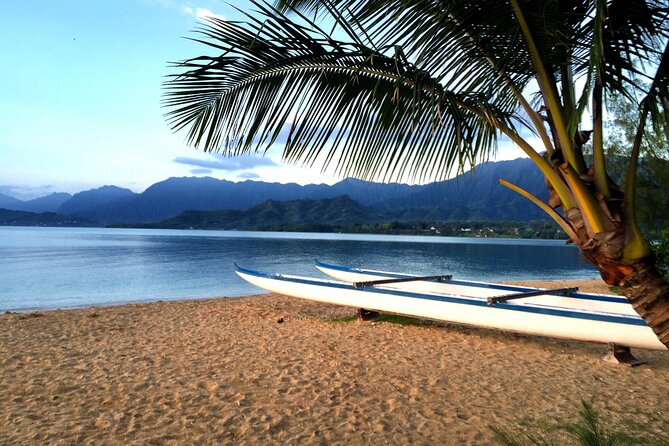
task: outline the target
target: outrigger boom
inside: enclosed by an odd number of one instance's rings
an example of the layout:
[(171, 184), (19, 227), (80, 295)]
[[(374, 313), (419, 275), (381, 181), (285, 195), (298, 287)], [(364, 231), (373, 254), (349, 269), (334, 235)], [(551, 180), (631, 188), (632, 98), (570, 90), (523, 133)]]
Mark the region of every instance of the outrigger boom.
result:
[(403, 282), (420, 281), (443, 281), (452, 279), (452, 275), (436, 275), (434, 276), (420, 276), (399, 278), (385, 279), (373, 280), (369, 281), (353, 282), (354, 287), (358, 289), (371, 286), (377, 285), (399, 283)]
[(510, 300), (529, 297), (545, 295), (556, 296), (568, 296), (574, 292), (578, 291), (578, 287), (564, 287), (566, 288), (546, 289), (541, 289), (534, 291), (523, 292), (497, 296), (492, 296), (487, 298), (488, 305), (494, 305), (498, 303), (504, 303)]

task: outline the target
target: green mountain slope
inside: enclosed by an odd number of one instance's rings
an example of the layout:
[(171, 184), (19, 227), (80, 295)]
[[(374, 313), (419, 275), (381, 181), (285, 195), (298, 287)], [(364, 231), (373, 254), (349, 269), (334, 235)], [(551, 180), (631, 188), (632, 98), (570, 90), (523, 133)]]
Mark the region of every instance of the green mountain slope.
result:
[(226, 210), (222, 211), (187, 211), (180, 214), (176, 217), (152, 224), (140, 225), (143, 227), (185, 229), (191, 228), (204, 229), (224, 229), (229, 230), (256, 229), (269, 226), (286, 225), (292, 226), (318, 224), (341, 225), (368, 223), (376, 223), (390, 220), (389, 216), (357, 203), (347, 196), (343, 196), (332, 199), (279, 201), (268, 200), (245, 211)]

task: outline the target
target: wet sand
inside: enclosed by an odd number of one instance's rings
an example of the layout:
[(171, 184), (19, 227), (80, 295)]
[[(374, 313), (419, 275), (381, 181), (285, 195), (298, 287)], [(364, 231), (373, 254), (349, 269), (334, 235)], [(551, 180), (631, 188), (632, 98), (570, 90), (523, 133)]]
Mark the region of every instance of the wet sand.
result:
[[(634, 368), (600, 362), (606, 346), (512, 334), (446, 324), (408, 325), (331, 321), (354, 313), (353, 309), (325, 305), (272, 294), (239, 298), (157, 303), (0, 316), (0, 444), (283, 444), (492, 444), (491, 424), (505, 427), (519, 421), (574, 417), (582, 399), (592, 399), (611, 422), (633, 418), (651, 432), (669, 432), (669, 352), (634, 350), (637, 357), (650, 363)], [(598, 281), (580, 284), (582, 290), (608, 291)]]

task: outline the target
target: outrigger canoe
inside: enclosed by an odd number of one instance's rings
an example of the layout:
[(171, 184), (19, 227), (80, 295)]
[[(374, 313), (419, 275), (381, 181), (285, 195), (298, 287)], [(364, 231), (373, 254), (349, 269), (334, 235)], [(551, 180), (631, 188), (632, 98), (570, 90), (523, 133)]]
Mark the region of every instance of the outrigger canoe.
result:
[(236, 273), (249, 283), (272, 292), (309, 300), (439, 321), (443, 321), (526, 334), (660, 350), (667, 349), (624, 297), (581, 293), (572, 287), (553, 290), (453, 279), (449, 276), (413, 276), (405, 274), (345, 267), (316, 262), (316, 268), (338, 280), (327, 280), (280, 274), (269, 274), (242, 268), (236, 265)]

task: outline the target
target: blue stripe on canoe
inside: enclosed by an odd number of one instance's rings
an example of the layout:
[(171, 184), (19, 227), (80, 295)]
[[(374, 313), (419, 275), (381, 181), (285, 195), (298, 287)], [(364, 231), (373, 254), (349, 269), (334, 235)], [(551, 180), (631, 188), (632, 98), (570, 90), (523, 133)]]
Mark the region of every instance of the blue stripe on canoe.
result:
[[(468, 305), (487, 307), (487, 301), (447, 296), (441, 296), (404, 291), (373, 288), (357, 289), (351, 284), (320, 281), (322, 280), (299, 277), (288, 277), (280, 275), (269, 274), (242, 268), (235, 264), (236, 271), (241, 273), (264, 278), (295, 283), (364, 292), (368, 292), (381, 295), (387, 295), (429, 300)], [(536, 306), (518, 305), (511, 303), (497, 303), (494, 308), (514, 311), (518, 311), (577, 319), (581, 319), (643, 326), (648, 326), (639, 316), (615, 315), (600, 313), (581, 312)]]
[[(463, 280), (452, 279), (442, 281), (445, 283), (483, 288), (520, 292), (540, 290), (537, 288), (491, 283), (480, 283)], [(392, 278), (416, 277), (412, 275), (361, 269), (329, 264), (315, 260), (315, 265), (330, 269), (347, 272), (375, 275)], [(570, 293), (567, 297), (588, 300), (617, 303), (626, 303), (630, 302), (626, 298), (622, 297), (599, 295), (584, 293)]]

